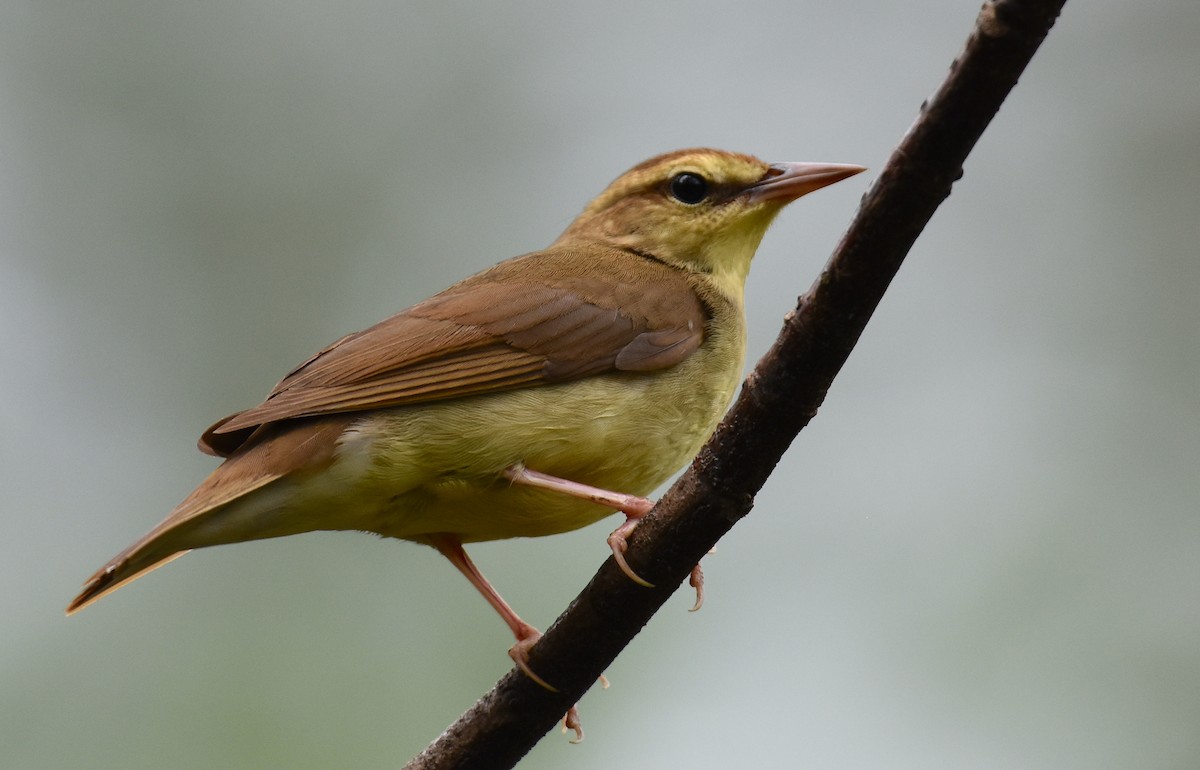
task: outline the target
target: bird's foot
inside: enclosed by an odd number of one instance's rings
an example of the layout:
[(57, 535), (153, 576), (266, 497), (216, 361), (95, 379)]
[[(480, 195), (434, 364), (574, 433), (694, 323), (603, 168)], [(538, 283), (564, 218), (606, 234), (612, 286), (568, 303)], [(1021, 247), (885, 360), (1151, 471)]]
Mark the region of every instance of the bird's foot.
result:
[[(609, 491), (528, 469), (522, 464), (516, 464), (506, 469), (503, 474), (511, 483), (536, 487), (587, 500), (616, 509), (626, 515), (626, 521), (610, 534), (607, 540), (615, 561), (622, 572), (637, 584), (651, 589), (654, 585), (640, 576), (630, 567), (624, 555), (628, 547), (628, 537), (636, 528), (641, 519), (651, 511), (655, 502), (643, 497)], [(689, 582), (696, 592), (696, 601), (691, 611), (696, 611), (703, 605), (703, 573), (698, 564), (692, 571)]]
[[(543, 635), (536, 629), (529, 625), (521, 637), (509, 651), (509, 655), (521, 671), (533, 681), (540, 686), (551, 692), (559, 691), (543, 679), (532, 670), (528, 662), (528, 655), (529, 651)], [(569, 730), (575, 732), (575, 737), (569, 740), (573, 745), (582, 742), (584, 738), (584, 734), (577, 704), (571, 706), (564, 716), (562, 723), (562, 731), (565, 735)], [(604, 689), (608, 687), (608, 680), (601, 674), (600, 681)]]
[(577, 703), (569, 709), (563, 719), (562, 726), (562, 733), (565, 734), (570, 730), (575, 731), (575, 737), (568, 740), (573, 744), (581, 743), (584, 739), (584, 734), (580, 718)]
[(635, 530), (642, 516), (627, 515), (626, 521), (610, 534), (607, 541), (618, 567), (634, 582), (648, 588), (654, 588), (653, 584), (640, 577), (628, 564), (625, 559), (624, 554), (628, 547), (627, 537)]
[(535, 628), (526, 624), (516, 643), (507, 651), (510, 657), (522, 672), (538, 685), (551, 692), (558, 692), (557, 688), (551, 685), (533, 671), (528, 662), (529, 651), (543, 635)]
[(697, 611), (703, 606), (704, 600), (704, 577), (701, 565), (697, 564), (692, 570), (689, 579), (689, 585), (695, 590), (696, 598), (694, 605), (688, 612), (693, 612)]

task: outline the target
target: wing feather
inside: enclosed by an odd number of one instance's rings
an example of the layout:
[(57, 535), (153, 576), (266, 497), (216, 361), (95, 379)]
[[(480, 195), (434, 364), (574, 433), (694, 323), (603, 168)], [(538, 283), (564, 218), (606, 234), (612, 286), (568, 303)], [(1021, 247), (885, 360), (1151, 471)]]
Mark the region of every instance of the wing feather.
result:
[(600, 246), (535, 253), (498, 265), (364, 331), (343, 337), (290, 372), (260, 405), (215, 423), (200, 440), (202, 450), (225, 457), (238, 448), (259, 426), (303, 417), (399, 406), (577, 379), (609, 371), (645, 372), (674, 366), (700, 347), (708, 314), (683, 272), (638, 255)]

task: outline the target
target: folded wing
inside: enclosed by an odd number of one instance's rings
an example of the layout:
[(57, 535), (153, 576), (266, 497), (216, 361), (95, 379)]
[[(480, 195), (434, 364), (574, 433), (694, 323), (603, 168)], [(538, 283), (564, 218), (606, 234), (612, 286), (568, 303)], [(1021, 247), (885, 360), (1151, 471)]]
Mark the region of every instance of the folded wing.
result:
[(683, 274), (650, 258), (606, 247), (597, 246), (537, 253), (502, 263), (370, 328), (339, 340), (286, 375), (262, 404), (216, 423), (201, 438), (200, 447), (211, 454), (229, 456), (263, 425), (304, 417), (391, 407), (567, 381), (612, 371), (644, 372), (675, 366), (699, 347), (704, 337), (705, 309)]

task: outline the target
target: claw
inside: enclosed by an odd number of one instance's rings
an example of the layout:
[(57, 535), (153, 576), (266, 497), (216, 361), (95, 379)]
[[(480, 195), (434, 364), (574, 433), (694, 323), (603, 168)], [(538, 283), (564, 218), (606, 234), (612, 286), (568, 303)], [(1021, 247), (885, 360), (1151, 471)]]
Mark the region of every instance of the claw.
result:
[(654, 588), (653, 584), (638, 576), (627, 563), (623, 556), (628, 544), (626, 538), (634, 529), (640, 519), (650, 512), (654, 505), (653, 501), (642, 497), (614, 492), (560, 478), (529, 469), (522, 463), (517, 463), (505, 469), (502, 474), (509, 482), (553, 491), (608, 506), (626, 514), (626, 521), (609, 536), (608, 542), (618, 566), (634, 582), (645, 587)]
[(698, 611), (703, 605), (704, 601), (704, 578), (701, 566), (698, 563), (692, 570), (689, 580), (689, 585), (695, 589), (696, 595), (696, 600), (694, 605), (688, 612)]
[(609, 536), (607, 542), (612, 551), (614, 559), (622, 571), (635, 583), (648, 588), (654, 588), (653, 584), (640, 577), (627, 563), (624, 557), (624, 553), (628, 546), (626, 539), (620, 532), (627, 527), (632, 531), (631, 523), (636, 524), (636, 520), (629, 520)]
[[(532, 633), (528, 633), (509, 649), (509, 655), (524, 674), (540, 686), (551, 692), (558, 692), (558, 689), (551, 685), (535, 673), (528, 664), (528, 652), (541, 637), (541, 633), (531, 628)], [(569, 730), (575, 732), (575, 737), (568, 741), (573, 744), (581, 743), (584, 739), (584, 734), (577, 704), (571, 706), (564, 716), (562, 723), (562, 731), (565, 735)], [(600, 680), (604, 688), (608, 687), (607, 679), (601, 674)]]
[[(520, 670), (535, 683), (552, 693), (559, 690), (535, 673), (528, 663), (529, 651), (542, 636), (541, 632), (521, 619), (490, 584), (466, 554), (460, 541), (452, 535), (442, 534), (429, 537), (429, 544), (436, 548), (474, 585), (510, 628), (517, 641), (508, 651), (509, 656)], [(569, 729), (575, 731), (576, 737), (570, 741), (578, 744), (584, 737), (577, 706), (572, 706), (563, 719), (564, 733)], [(607, 681), (601, 674), (600, 681), (607, 688)]]
[(532, 633), (517, 641), (508, 651), (510, 657), (521, 671), (533, 681), (550, 692), (558, 692), (558, 689), (551, 685), (534, 672), (528, 664), (528, 652), (537, 641), (541, 638), (542, 634), (532, 628)]
[(576, 736), (568, 741), (572, 744), (580, 744), (584, 739), (584, 735), (577, 705), (573, 705), (567, 712), (563, 719), (562, 726), (562, 733), (565, 734), (570, 730), (575, 731)]

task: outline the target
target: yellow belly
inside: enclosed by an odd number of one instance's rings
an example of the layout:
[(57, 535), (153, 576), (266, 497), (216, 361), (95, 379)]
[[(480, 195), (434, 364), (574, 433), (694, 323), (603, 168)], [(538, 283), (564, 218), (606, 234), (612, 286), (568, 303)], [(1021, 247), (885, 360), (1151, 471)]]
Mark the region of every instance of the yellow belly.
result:
[(740, 378), (742, 355), (739, 339), (709, 341), (685, 361), (668, 372), (608, 374), (579, 381), (391, 410), (362, 418), (344, 434), (332, 476), (349, 484), (337, 493), (344, 526), (415, 541), (433, 533), (453, 533), (466, 542), (559, 533), (585, 526), (611, 513), (611, 509), (557, 493), (515, 485), (502, 477), (503, 470), (518, 463), (540, 472), (618, 492), (647, 495), (688, 462), (710, 434), (730, 400)]

